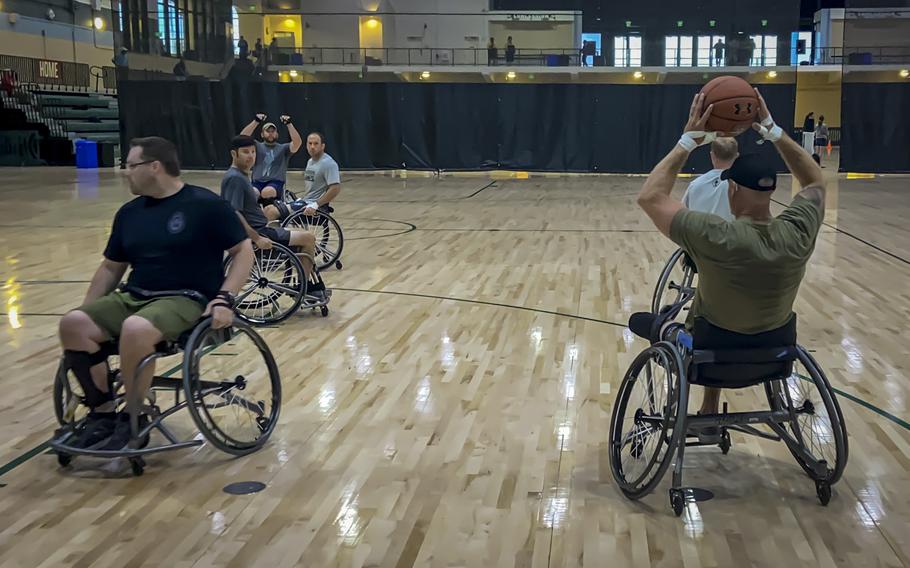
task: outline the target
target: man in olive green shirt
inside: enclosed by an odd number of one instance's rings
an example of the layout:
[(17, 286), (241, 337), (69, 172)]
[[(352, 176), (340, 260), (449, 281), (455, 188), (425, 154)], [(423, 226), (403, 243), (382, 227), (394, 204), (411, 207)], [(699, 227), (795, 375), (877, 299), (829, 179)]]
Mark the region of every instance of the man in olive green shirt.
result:
[[(824, 216), (825, 186), (821, 169), (804, 150), (775, 125), (762, 96), (755, 90), (759, 99), (761, 124), (752, 124), (765, 140), (773, 142), (791, 172), (803, 188), (784, 212), (775, 218), (770, 213), (771, 196), (776, 186), (776, 170), (756, 155), (742, 155), (721, 176), (730, 183), (730, 207), (736, 221), (729, 222), (711, 214), (691, 211), (670, 195), (677, 176), (693, 149), (714, 139), (714, 134), (703, 132), (713, 106), (703, 110), (704, 96), (696, 94), (685, 131), (676, 147), (652, 170), (639, 195), (638, 202), (660, 231), (686, 251), (694, 260), (699, 272), (699, 282), (687, 324), (690, 328), (695, 317), (702, 317), (715, 326), (733, 332), (752, 335), (777, 329), (790, 321), (794, 302)], [(707, 389), (700, 413), (717, 413), (719, 404), (719, 389)]]

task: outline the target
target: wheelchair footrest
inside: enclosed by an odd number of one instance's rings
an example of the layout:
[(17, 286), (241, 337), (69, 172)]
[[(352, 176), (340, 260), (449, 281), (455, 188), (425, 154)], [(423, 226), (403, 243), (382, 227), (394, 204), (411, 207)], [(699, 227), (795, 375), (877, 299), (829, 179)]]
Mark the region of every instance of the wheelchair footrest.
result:
[(205, 442), (202, 440), (194, 440), (138, 449), (108, 450), (92, 450), (74, 447), (66, 445), (65, 441), (70, 437), (68, 435), (60, 441), (51, 441), (50, 446), (52, 450), (59, 454), (64, 454), (74, 456), (83, 456), (112, 459), (117, 458), (127, 458), (136, 457), (173, 450), (183, 449), (200, 446)]

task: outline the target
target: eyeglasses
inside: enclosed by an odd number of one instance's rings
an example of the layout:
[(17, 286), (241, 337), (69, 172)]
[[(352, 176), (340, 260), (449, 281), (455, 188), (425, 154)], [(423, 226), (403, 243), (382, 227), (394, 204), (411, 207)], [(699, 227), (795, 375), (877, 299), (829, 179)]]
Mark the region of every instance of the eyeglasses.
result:
[(132, 170), (140, 166), (152, 163), (158, 160), (147, 160), (143, 161), (134, 163), (126, 163), (126, 168), (130, 170)]

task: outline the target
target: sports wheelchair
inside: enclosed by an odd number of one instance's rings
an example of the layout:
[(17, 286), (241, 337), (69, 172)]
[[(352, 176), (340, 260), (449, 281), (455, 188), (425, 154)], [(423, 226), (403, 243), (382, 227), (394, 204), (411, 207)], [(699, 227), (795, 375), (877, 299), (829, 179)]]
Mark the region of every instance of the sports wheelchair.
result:
[[(344, 244), (344, 237), (340, 226), (331, 215), (335, 210), (328, 205), (319, 208), (313, 216), (307, 216), (300, 207), (300, 202), (297, 197), (292, 191), (285, 189), (282, 196), (285, 204), (290, 208), (290, 214), (281, 221), (281, 226), (290, 229), (299, 229), (311, 231), (316, 238), (316, 265), (319, 270), (323, 270), (334, 265), (339, 270), (343, 268), (340, 259)], [(292, 204), (296, 207), (291, 208)]]
[(663, 268), (652, 296), (651, 312), (657, 314), (665, 306), (674, 304), (680, 301), (684, 290), (694, 289), (697, 276), (697, 270), (691, 258), (681, 249), (677, 249), (671, 256)]
[[(817, 497), (823, 506), (829, 503), (832, 486), (840, 479), (848, 459), (848, 438), (841, 409), (826, 376), (811, 354), (796, 343), (796, 317), (780, 329), (755, 335), (736, 334), (716, 327), (697, 317), (692, 335), (673, 319), (694, 296), (693, 288), (680, 288), (680, 300), (656, 313), (634, 314), (628, 323), (633, 332), (651, 343), (632, 363), (621, 382), (611, 417), (609, 459), (613, 476), (625, 497), (636, 501), (653, 491), (676, 456), (668, 499), (675, 515), (681, 515), (686, 505), (688, 490), (682, 486), (685, 447), (718, 445), (724, 455), (731, 447), (730, 430), (785, 443), (799, 465), (815, 483)], [(719, 388), (762, 387), (770, 410), (728, 413), (726, 402), (720, 414), (696, 415), (688, 414), (689, 388), (691, 384)]]
[[(324, 318), (329, 314), (329, 295), (323, 298), (308, 294), (308, 280), (304, 267), (296, 254), (290, 248), (274, 242), (271, 249), (254, 248), (255, 259), (249, 279), (237, 296), (235, 303), (235, 311), (238, 317), (248, 323), (256, 325), (275, 324), (285, 320), (302, 307), (306, 309), (318, 309)], [(227, 273), (231, 260), (229, 255), (225, 260), (225, 272)], [(317, 269), (315, 277), (321, 282)]]
[[(53, 389), (53, 406), (60, 426), (50, 443), (60, 466), (67, 467), (76, 455), (103, 458), (128, 458), (134, 476), (142, 475), (145, 467), (144, 455), (200, 446), (207, 441), (220, 450), (238, 457), (254, 452), (267, 442), (278, 421), (281, 403), (281, 381), (278, 367), (266, 343), (249, 325), (236, 320), (230, 328), (216, 330), (211, 327), (212, 319), (208, 317), (199, 321), (195, 327), (181, 335), (178, 340), (158, 343), (154, 352), (141, 360), (136, 373), (159, 358), (183, 354), (182, 365), (154, 378), (150, 389), (141, 401), (127, 401), (119, 369), (110, 366), (110, 358), (119, 354), (116, 340), (102, 344), (97, 361), (108, 361), (108, 385), (118, 412), (125, 412), (133, 403), (143, 417), (142, 422), (134, 414), (131, 420), (131, 441), (127, 449), (114, 451), (85, 449), (71, 446), (67, 443), (84, 428), (88, 409), (82, 387), (62, 358), (56, 374)], [(183, 441), (163, 422), (184, 408), (188, 410), (200, 434)], [(205, 298), (192, 290), (147, 293), (148, 298), (181, 295), (205, 303)], [(174, 404), (163, 411), (157, 402), (159, 392), (173, 392)], [(164, 444), (149, 446), (151, 431), (157, 431), (167, 440)], [(179, 368), (182, 372), (180, 377), (169, 376)]]

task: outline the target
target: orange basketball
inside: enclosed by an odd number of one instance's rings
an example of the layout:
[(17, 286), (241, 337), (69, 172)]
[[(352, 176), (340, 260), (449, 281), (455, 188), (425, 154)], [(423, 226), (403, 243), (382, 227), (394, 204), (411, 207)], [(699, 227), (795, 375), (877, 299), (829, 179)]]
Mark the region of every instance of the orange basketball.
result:
[(751, 127), (752, 123), (757, 121), (759, 105), (754, 89), (747, 81), (735, 76), (720, 76), (706, 83), (700, 92), (705, 95), (704, 108), (711, 104), (715, 105), (707, 123), (706, 130), (724, 133), (731, 136), (737, 136)]

